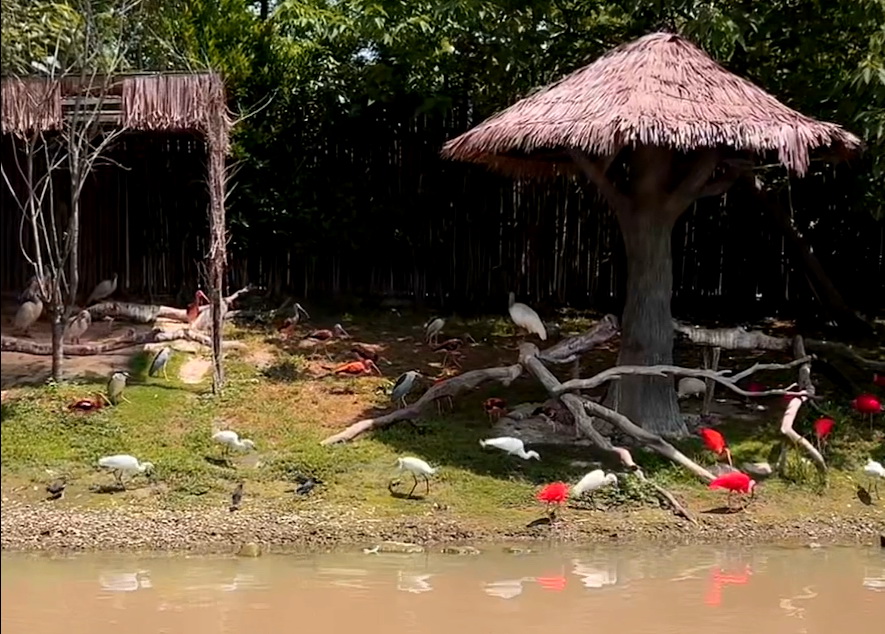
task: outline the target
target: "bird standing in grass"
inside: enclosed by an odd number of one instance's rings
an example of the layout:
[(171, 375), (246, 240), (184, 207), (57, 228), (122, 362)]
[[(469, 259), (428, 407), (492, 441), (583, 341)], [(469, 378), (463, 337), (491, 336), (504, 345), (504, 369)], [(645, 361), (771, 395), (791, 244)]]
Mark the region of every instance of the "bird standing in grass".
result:
[(229, 458), (229, 454), (234, 450), (246, 452), (255, 449), (255, 445), (253, 441), (249, 439), (240, 439), (236, 432), (229, 430), (215, 432), (212, 436), (213, 441), (222, 445), (222, 455), (225, 459)]
[(97, 284), (88, 298), (86, 302), (87, 307), (93, 302), (97, 302), (106, 298), (113, 294), (117, 290), (118, 274), (114, 273), (113, 278), (109, 280), (104, 280)]
[(48, 495), (48, 500), (58, 500), (63, 498), (66, 486), (65, 478), (64, 477), (55, 480), (46, 486), (46, 492)]
[(402, 403), (403, 407), (407, 406), (406, 397), (414, 386), (417, 379), (421, 376), (419, 372), (411, 370), (401, 375), (397, 380), (391, 392), (391, 400), (396, 403)]
[(507, 414), (507, 405), (504, 399), (496, 397), (492, 397), (485, 400), (483, 404), (483, 407), (489, 419), (490, 423), (498, 420), (503, 416)]
[(872, 420), (873, 414), (881, 413), (883, 410), (882, 405), (878, 398), (870, 394), (861, 394), (852, 401), (851, 402), (852, 407), (859, 413), (868, 416), (871, 432), (872, 430)]
[(424, 325), (425, 329), (425, 340), (430, 344), (435, 344), (437, 341), (440, 333), (445, 325), (445, 319), (438, 317), (429, 319)]
[(591, 498), (596, 490), (612, 485), (618, 486), (618, 481), (617, 476), (613, 473), (606, 474), (602, 469), (597, 469), (584, 475), (580, 481), (572, 487), (572, 493), (573, 497), (577, 498), (581, 497), (584, 493), (589, 493)]
[(512, 437), (499, 437), (495, 438), (480, 440), (479, 443), (482, 448), (489, 447), (497, 448), (509, 454), (518, 456), (525, 460), (533, 459), (540, 460), (539, 454), (535, 450), (526, 451), (522, 440)]
[(731, 454), (724, 436), (716, 430), (709, 428), (701, 428), (698, 431), (705, 446), (718, 457), (726, 457), (728, 464), (733, 467)]
[(107, 395), (109, 402), (113, 405), (117, 405), (120, 400), (128, 401), (123, 394), (129, 377), (130, 375), (124, 371), (116, 371), (111, 376), (107, 385)]
[(320, 479), (311, 476), (306, 479), (298, 485), (299, 486), (293, 491), (298, 495), (305, 496), (309, 494), (316, 486), (323, 483)]
[(244, 486), (244, 482), (239, 482), (232, 493), (231, 498), (231, 503), (229, 509), (230, 513), (239, 510), (242, 502)]
[(885, 478), (885, 467), (880, 463), (870, 458), (864, 468), (864, 472), (870, 479), (870, 492), (875, 491), (876, 498), (879, 499), (878, 485), (880, 480)]
[(98, 466), (111, 471), (116, 478), (117, 482), (121, 488), (125, 489), (123, 478), (124, 475), (134, 476), (136, 474), (142, 473), (150, 476), (154, 470), (154, 465), (149, 462), (139, 462), (138, 459), (130, 455), (123, 454), (103, 457), (98, 460)]
[(829, 418), (819, 418), (813, 425), (815, 435), (817, 443), (818, 450), (823, 453), (827, 440), (831, 434), (836, 422)]
[(341, 365), (335, 368), (332, 372), (334, 374), (344, 374), (352, 376), (370, 375), (374, 372), (383, 377), (383, 374), (374, 362), (368, 359), (363, 359), (350, 362)]
[(42, 314), (43, 310), (43, 303), (39, 296), (36, 296), (31, 299), (24, 302), (19, 306), (13, 321), (13, 325), (16, 330), (22, 332), (24, 336), (29, 336), (29, 330)]
[(527, 331), (531, 334), (537, 334), (542, 341), (546, 341), (547, 337), (546, 329), (537, 312), (528, 306), (522, 303), (515, 302), (515, 293), (510, 292), (508, 306), (511, 319), (518, 327)]
[(714, 479), (709, 485), (709, 489), (713, 490), (718, 489), (724, 489), (728, 491), (727, 504), (728, 508), (731, 509), (731, 498), (734, 493), (754, 495), (756, 482), (748, 475), (739, 471), (734, 471), (722, 475)]
[(166, 346), (155, 355), (148, 372), (149, 376), (157, 376), (162, 371), (164, 378), (168, 381), (167, 367), (172, 355), (172, 348), (167, 346)]
[(406, 471), (412, 474), (414, 479), (414, 484), (407, 497), (411, 497), (418, 484), (418, 476), (422, 477), (426, 485), (426, 494), (429, 494), (429, 478), (437, 473), (437, 469), (432, 467), (426, 462), (418, 458), (412, 457), (403, 457), (397, 459), (396, 468), (400, 471)]
[(80, 312), (68, 322), (66, 335), (70, 339), (71, 343), (79, 344), (82, 336), (89, 328), (92, 320), (90, 312), (87, 310), (80, 311)]

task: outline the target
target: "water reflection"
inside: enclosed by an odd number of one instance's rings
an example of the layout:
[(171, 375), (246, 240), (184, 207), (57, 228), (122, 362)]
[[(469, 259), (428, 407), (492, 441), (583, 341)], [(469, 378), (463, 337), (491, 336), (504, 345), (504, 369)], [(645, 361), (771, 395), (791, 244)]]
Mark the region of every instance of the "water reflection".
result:
[(618, 581), (618, 576), (616, 568), (612, 566), (602, 569), (582, 562), (581, 560), (572, 559), (572, 573), (580, 578), (582, 583), (586, 588), (597, 589), (612, 585), (616, 585)]
[(711, 570), (710, 580), (705, 598), (705, 603), (709, 606), (717, 606), (721, 605), (723, 588), (729, 585), (745, 585), (749, 582), (752, 571), (748, 563), (741, 572), (735, 573), (729, 573), (716, 566)]
[(433, 589), (428, 580), (435, 575), (431, 574), (417, 574), (398, 571), (397, 589), (401, 591), (418, 594), (432, 591)]
[(102, 589), (111, 592), (133, 592), (138, 590), (151, 588), (152, 584), (147, 570), (139, 570), (134, 572), (104, 572), (99, 575), (99, 583)]
[(487, 595), (503, 599), (512, 599), (522, 594), (523, 590), (523, 582), (532, 580), (532, 578), (521, 578), (515, 579), (497, 581), (484, 584), (483, 589)]
[(885, 568), (883, 568), (878, 570), (877, 576), (872, 576), (870, 569), (865, 569), (864, 576), (862, 583), (863, 587), (876, 592), (885, 591)]

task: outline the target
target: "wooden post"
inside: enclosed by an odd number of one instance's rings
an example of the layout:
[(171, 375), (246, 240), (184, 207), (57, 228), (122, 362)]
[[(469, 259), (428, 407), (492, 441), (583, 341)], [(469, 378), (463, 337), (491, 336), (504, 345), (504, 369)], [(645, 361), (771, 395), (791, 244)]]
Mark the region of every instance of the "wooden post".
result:
[[(718, 368), (721, 352), (721, 347), (713, 347), (712, 349), (704, 348), (704, 363), (705, 369), (709, 369), (715, 372)], [(708, 414), (710, 409), (714, 394), (715, 386), (715, 382), (708, 378), (705, 379), (706, 387), (702, 408), (702, 414)]]
[(219, 394), (223, 388), (224, 382), (223, 351), (223, 318), (227, 308), (224, 299), (224, 276), (226, 260), (225, 181), (225, 158), (228, 147), (227, 123), (225, 119), (223, 87), (219, 86), (221, 94), (215, 96), (214, 105), (206, 123), (206, 143), (208, 158), (209, 222), (210, 233), (209, 270), (210, 285), (209, 292), (212, 315), (211, 337), (212, 341), (213, 373), (213, 393)]

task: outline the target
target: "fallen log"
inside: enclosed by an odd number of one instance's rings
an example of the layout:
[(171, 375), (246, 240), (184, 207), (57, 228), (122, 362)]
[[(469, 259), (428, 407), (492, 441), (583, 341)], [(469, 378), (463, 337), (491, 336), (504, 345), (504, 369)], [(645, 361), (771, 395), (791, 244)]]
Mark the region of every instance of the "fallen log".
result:
[[(90, 313), (94, 321), (107, 317), (129, 321), (135, 323), (152, 323), (159, 318), (188, 323), (187, 309), (161, 305), (154, 305), (125, 302), (110, 301), (93, 305), (87, 309)], [(229, 306), (243, 294), (253, 290), (253, 286), (247, 286), (224, 298), (225, 304)], [(200, 314), (210, 309), (210, 305), (201, 305), (199, 309)]]
[[(63, 354), (70, 356), (88, 356), (107, 353), (151, 343), (169, 342), (179, 340), (188, 340), (208, 347), (212, 345), (209, 337), (186, 329), (171, 331), (155, 330), (139, 333), (130, 328), (125, 332), (123, 336), (99, 342), (63, 345)], [(52, 356), (52, 342), (39, 342), (3, 335), (0, 339), (0, 351), (7, 352), (15, 352), (39, 356)], [(246, 348), (242, 342), (225, 342), (225, 347), (232, 350)]]

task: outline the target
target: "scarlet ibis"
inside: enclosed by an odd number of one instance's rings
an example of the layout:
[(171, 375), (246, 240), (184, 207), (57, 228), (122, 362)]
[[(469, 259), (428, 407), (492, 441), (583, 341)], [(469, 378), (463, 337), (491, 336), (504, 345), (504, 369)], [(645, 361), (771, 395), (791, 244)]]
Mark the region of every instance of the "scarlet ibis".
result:
[(114, 273), (113, 278), (109, 280), (104, 280), (97, 284), (88, 298), (86, 302), (87, 307), (94, 301), (97, 302), (110, 296), (117, 290), (118, 274)]
[(547, 337), (546, 329), (537, 312), (525, 304), (515, 302), (515, 293), (509, 292), (508, 307), (510, 316), (512, 320), (518, 327), (528, 331), (529, 334), (537, 334), (542, 341), (546, 341)]
[(870, 490), (875, 491), (877, 499), (879, 498), (878, 485), (878, 481), (885, 478), (885, 467), (880, 463), (869, 458), (868, 461), (864, 468), (864, 473), (870, 477)]
[[(550, 510), (552, 504), (561, 505), (567, 501), (569, 494), (569, 486), (563, 482), (556, 482), (545, 485), (536, 495), (537, 500), (545, 503)], [(551, 509), (549, 515), (552, 517), (554, 513)]]
[(346, 363), (339, 366), (333, 370), (333, 374), (345, 374), (353, 376), (366, 375), (371, 374), (374, 370), (379, 376), (383, 376), (381, 372), (373, 361), (367, 359), (365, 360), (359, 360)]
[(724, 489), (728, 491), (727, 505), (730, 510), (731, 506), (731, 497), (733, 493), (753, 495), (756, 483), (749, 475), (739, 471), (734, 471), (722, 475), (713, 480), (709, 485), (709, 489), (713, 490), (718, 489)]
[(431, 349), (435, 352), (443, 351), (445, 353), (442, 364), (445, 367), (449, 358), (451, 357), (456, 366), (460, 368), (460, 364), (457, 359), (459, 350), (463, 344), (462, 340), (458, 338), (451, 338), (439, 344), (431, 346)]
[(506, 402), (503, 398), (492, 397), (485, 400), (483, 404), (483, 408), (489, 418), (490, 421), (499, 419), (502, 416), (507, 413)]
[(66, 334), (72, 343), (80, 343), (80, 338), (89, 328), (92, 320), (90, 312), (86, 310), (81, 311), (69, 321), (66, 330)]
[(819, 418), (813, 425), (819, 451), (822, 451), (822, 447), (826, 444), (827, 437), (831, 434), (835, 424), (835, 421), (829, 418)]
[(724, 436), (716, 430), (708, 428), (702, 428), (698, 430), (704, 444), (709, 450), (718, 456), (726, 456), (729, 466), (733, 466), (731, 454)]
[(239, 482), (232, 493), (231, 498), (231, 504), (228, 511), (233, 512), (239, 510), (242, 502), (244, 487), (244, 482)]
[(133, 475), (139, 473), (143, 473), (149, 476), (154, 470), (154, 465), (149, 462), (139, 462), (139, 460), (131, 455), (123, 454), (103, 457), (98, 460), (98, 466), (111, 471), (114, 475), (121, 488), (125, 488), (123, 481), (123, 475)]
[(102, 398), (87, 398), (85, 399), (81, 399), (68, 405), (68, 409), (72, 411), (88, 412), (92, 412), (100, 410), (104, 406), (105, 402)]
[(873, 383), (878, 386), (881, 387), (885, 387), (885, 375), (879, 375), (877, 372), (873, 377)]
[(66, 485), (66, 481), (64, 477), (57, 479), (46, 486), (46, 490), (49, 500), (58, 500), (63, 498)]
[(445, 319), (438, 317), (429, 319), (424, 325), (425, 331), (425, 339), (428, 343), (433, 344), (437, 343), (438, 337), (445, 324)]
[(762, 384), (757, 382), (749, 382), (745, 391), (755, 393), (766, 391), (767, 388)]
[(197, 289), (194, 296), (194, 301), (187, 306), (186, 313), (188, 323), (192, 323), (200, 314), (200, 306), (211, 304), (209, 299), (202, 290)]
[(429, 494), (429, 478), (437, 473), (438, 469), (431, 467), (426, 461), (413, 457), (403, 457), (397, 459), (396, 468), (400, 471), (406, 471), (412, 474), (414, 479), (414, 484), (408, 495), (410, 498), (418, 484), (418, 476), (422, 477), (426, 485), (426, 493)]
[(23, 302), (19, 307), (14, 318), (13, 324), (15, 329), (23, 333), (23, 335), (28, 336), (30, 328), (39, 318), (43, 311), (43, 303), (38, 295), (32, 299)]
[[(397, 380), (391, 392), (391, 399), (395, 402), (401, 402), (403, 406), (407, 405), (406, 397), (413, 387), (420, 374), (419, 372), (412, 370), (401, 375)], [(371, 360), (365, 360), (371, 362)]]
[(868, 415), (871, 429), (872, 431), (872, 418), (873, 414), (882, 412), (882, 405), (878, 398), (870, 394), (861, 394), (852, 401), (850, 402), (852, 406), (858, 413)]
[(499, 437), (490, 439), (480, 440), (479, 443), (483, 449), (487, 446), (499, 449), (509, 454), (518, 456), (525, 460), (533, 459), (540, 460), (539, 454), (535, 450), (526, 451), (522, 440), (512, 437)]
[(586, 474), (582, 478), (572, 489), (572, 493), (575, 497), (579, 497), (586, 492), (589, 492), (592, 497), (594, 491), (610, 485), (618, 486), (618, 481), (617, 476), (613, 473), (606, 474), (602, 469), (597, 469)]

